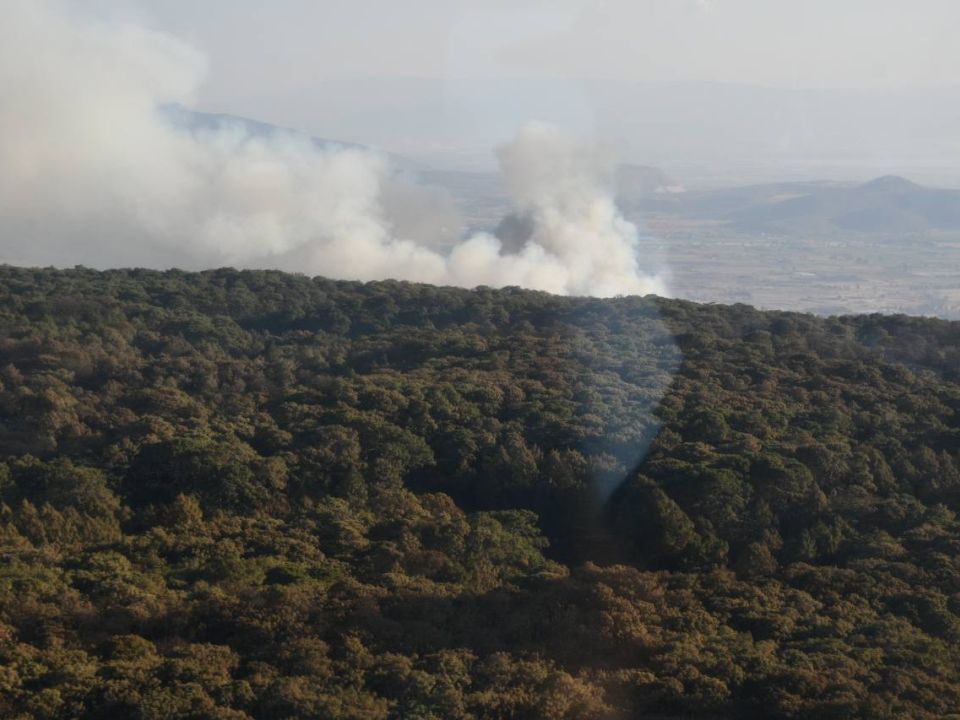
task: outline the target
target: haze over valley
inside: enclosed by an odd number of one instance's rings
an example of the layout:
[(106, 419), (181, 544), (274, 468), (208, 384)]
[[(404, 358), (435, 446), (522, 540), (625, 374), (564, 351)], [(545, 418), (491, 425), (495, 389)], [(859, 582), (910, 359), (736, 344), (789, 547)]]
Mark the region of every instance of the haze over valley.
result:
[[(649, 292), (710, 302), (736, 302), (821, 313), (900, 312), (957, 316), (960, 197), (960, 177), (951, 159), (960, 141), (948, 118), (960, 111), (960, 96), (937, 69), (911, 54), (895, 69), (870, 45), (887, 76), (862, 75), (860, 88), (844, 87), (814, 62), (794, 85), (730, 63), (707, 72), (693, 57), (678, 57), (675, 72), (652, 78), (624, 70), (608, 77), (523, 71), (487, 54), (562, 36), (571, 48), (579, 47), (575, 19), (620, 35), (589, 9), (569, 6), (543, 26), (503, 9), (434, 16), (431, 22), (454, 22), (444, 78), (417, 76), (412, 65), (398, 77), (317, 73), (298, 85), (267, 83), (218, 28), (223, 17), (248, 31), (250, 19), (234, 10), (168, 10), (104, 1), (89, 14), (56, 2), (14, 3), (3, 28), (0, 151), (9, 160), (0, 169), (0, 261), (25, 265), (276, 268), (349, 279), (395, 278), (468, 287), (516, 285), (563, 294), (606, 296)], [(709, 23), (732, 23), (745, 9), (698, 3), (659, 12), (710, 38)], [(291, 4), (260, 28), (267, 36)], [(463, 35), (466, 19), (488, 36)], [(303, 51), (325, 58), (326, 49), (304, 44)], [(494, 78), (477, 75), (480, 65), (497, 71)], [(304, 19), (316, 12), (295, 2)], [(242, 84), (227, 71), (248, 72)]]
[[(793, 309), (829, 315), (878, 312), (960, 317), (960, 191), (921, 186), (899, 176), (883, 176), (867, 181), (802, 181), (704, 188), (686, 185), (654, 167), (620, 166), (618, 202), (626, 217), (640, 227), (638, 255), (663, 271), (673, 295), (702, 302), (745, 303), (771, 309)], [(496, 229), (504, 214), (508, 199), (495, 175), (480, 172), (424, 171), (423, 180), (448, 190), (469, 226)]]

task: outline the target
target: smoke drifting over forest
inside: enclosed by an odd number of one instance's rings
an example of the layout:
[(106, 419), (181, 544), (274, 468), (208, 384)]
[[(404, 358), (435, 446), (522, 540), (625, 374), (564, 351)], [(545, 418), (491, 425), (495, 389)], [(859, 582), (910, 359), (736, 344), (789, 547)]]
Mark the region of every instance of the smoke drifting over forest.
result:
[[(178, 39), (134, 25), (96, 22), (52, 1), (16, 0), (4, 7), (5, 21), (0, 27), (0, 261), (27, 264), (204, 268), (223, 265), (274, 268), (360, 280), (395, 278), (450, 285), (517, 285), (564, 294), (615, 295), (666, 291), (660, 278), (643, 275), (636, 249), (637, 229), (617, 212), (608, 182), (610, 164), (593, 144), (576, 140), (549, 126), (530, 123), (496, 152), (518, 211), (531, 225), (528, 239), (506, 250), (493, 234), (478, 233), (441, 248), (427, 227), (449, 223), (449, 210), (438, 206), (435, 193), (413, 187), (392, 169), (385, 155), (361, 148), (321, 147), (291, 132), (257, 136), (239, 124), (193, 129), (178, 127), (160, 109), (173, 103), (190, 106), (205, 72), (205, 59)], [(400, 234), (412, 226), (423, 231)]]

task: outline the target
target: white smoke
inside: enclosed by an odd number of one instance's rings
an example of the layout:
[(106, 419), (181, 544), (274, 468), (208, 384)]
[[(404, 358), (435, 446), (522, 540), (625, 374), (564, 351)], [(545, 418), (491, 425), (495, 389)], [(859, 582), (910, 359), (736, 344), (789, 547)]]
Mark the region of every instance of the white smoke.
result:
[(452, 285), (518, 285), (562, 294), (599, 295), (666, 293), (661, 279), (640, 273), (636, 228), (616, 211), (608, 181), (610, 165), (591, 143), (580, 143), (545, 125), (530, 124), (498, 152), (505, 180), (531, 231), (520, 247), (505, 249), (493, 234), (474, 234), (445, 251), (415, 218), (447, 213), (434, 194), (399, 183), (385, 156), (365, 149), (319, 146), (293, 133), (257, 134), (237, 123), (189, 130), (179, 126), (160, 110), (172, 104), (191, 105), (204, 72), (204, 59), (177, 39), (132, 25), (105, 24), (78, 17), (53, 0), (11, 0), (4, 4), (0, 35), (0, 262), (108, 267), (131, 266), (203, 268), (225, 265), (280, 269), (362, 280), (393, 278)]

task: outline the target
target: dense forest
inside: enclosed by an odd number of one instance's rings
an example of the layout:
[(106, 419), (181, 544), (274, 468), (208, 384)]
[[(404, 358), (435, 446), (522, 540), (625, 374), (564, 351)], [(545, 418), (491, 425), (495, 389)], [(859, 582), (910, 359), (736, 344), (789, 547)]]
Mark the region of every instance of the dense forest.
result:
[(510, 288), (465, 290), (392, 282), (350, 283), (271, 272), (56, 271), (0, 267), (0, 716), (7, 718), (343, 718), (347, 719), (944, 718), (960, 710), (960, 323), (900, 316), (816, 317), (653, 298), (565, 298)]

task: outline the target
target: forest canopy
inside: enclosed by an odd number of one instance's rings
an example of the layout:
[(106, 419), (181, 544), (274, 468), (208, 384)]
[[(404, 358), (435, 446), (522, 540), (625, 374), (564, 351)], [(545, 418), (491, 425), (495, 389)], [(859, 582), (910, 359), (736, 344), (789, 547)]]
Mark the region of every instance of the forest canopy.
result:
[(14, 718), (628, 718), (943, 718), (960, 707), (960, 323), (901, 316), (822, 317), (654, 298), (568, 298), (511, 288), (464, 290), (395, 282), (351, 283), (265, 271), (94, 271), (0, 268), (0, 716)]

